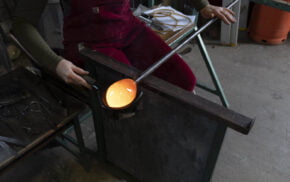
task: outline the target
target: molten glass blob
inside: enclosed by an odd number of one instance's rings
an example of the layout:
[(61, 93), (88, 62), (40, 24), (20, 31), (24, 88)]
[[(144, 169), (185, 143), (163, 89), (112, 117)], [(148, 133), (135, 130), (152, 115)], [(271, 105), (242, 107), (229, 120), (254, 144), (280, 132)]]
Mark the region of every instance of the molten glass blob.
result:
[(127, 106), (133, 102), (136, 96), (137, 92), (137, 88), (136, 83), (134, 80), (130, 79), (123, 79), (114, 83), (107, 89), (106, 94), (106, 102), (108, 107), (117, 109), (122, 108)]

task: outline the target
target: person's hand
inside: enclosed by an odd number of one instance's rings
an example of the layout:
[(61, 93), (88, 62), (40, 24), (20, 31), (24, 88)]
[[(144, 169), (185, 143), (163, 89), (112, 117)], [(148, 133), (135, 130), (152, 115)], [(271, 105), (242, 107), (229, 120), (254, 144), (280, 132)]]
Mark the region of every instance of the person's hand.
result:
[(83, 75), (87, 75), (88, 73), (88, 72), (76, 66), (71, 62), (67, 60), (63, 59), (58, 63), (58, 64), (56, 68), (56, 72), (59, 77), (67, 83), (70, 84), (79, 85), (83, 86), (87, 88), (91, 88), (91, 86), (80, 76)]
[(208, 5), (204, 7), (204, 8), (200, 10), (200, 14), (205, 18), (212, 18), (217, 17), (223, 21), (224, 23), (228, 24), (235, 23), (236, 21), (236, 19), (234, 17), (234, 12), (232, 10), (222, 7), (220, 7), (208, 4)]

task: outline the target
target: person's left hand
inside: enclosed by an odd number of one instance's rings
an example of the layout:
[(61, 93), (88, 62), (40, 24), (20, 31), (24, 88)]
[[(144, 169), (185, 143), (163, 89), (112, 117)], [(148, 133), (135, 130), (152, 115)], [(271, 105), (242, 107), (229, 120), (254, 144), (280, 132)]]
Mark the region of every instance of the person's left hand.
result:
[(220, 7), (208, 4), (208, 5), (204, 7), (204, 8), (200, 10), (200, 14), (205, 18), (212, 18), (217, 17), (223, 21), (224, 23), (228, 24), (235, 23), (236, 21), (236, 19), (234, 17), (234, 12), (232, 10), (222, 7)]
[(76, 66), (71, 62), (67, 60), (63, 59), (57, 64), (56, 71), (57, 75), (64, 81), (69, 84), (72, 84), (86, 87), (87, 88), (91, 89), (91, 87), (82, 76), (87, 75), (88, 73), (88, 72)]

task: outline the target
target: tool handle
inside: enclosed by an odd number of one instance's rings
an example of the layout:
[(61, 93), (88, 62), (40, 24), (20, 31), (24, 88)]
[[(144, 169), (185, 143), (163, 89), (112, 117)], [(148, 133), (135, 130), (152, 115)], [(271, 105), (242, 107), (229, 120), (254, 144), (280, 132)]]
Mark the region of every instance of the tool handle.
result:
[(88, 75), (80, 75), (88, 84), (92, 86), (96, 84), (96, 80), (90, 76)]
[(96, 84), (96, 80), (90, 76), (88, 75), (80, 75), (91, 87), (97, 91), (99, 91), (99, 88)]
[[(193, 39), (208, 27), (216, 21), (218, 20), (218, 18), (214, 18), (210, 20), (207, 23), (201, 27), (193, 34), (190, 37), (180, 44), (175, 48), (158, 61), (150, 67), (143, 72), (135, 81), (137, 83), (138, 83), (144, 78), (153, 72), (161, 65), (165, 62), (172, 56), (180, 49), (190, 41)], [(239, 0), (235, 0), (235, 1), (228, 5), (226, 8), (230, 8), (234, 6)]]

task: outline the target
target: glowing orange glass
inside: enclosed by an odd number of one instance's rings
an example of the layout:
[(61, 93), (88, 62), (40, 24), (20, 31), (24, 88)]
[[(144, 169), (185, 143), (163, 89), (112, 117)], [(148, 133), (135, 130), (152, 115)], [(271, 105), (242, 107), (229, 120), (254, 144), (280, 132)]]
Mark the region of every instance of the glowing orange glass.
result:
[(136, 96), (137, 92), (137, 88), (136, 83), (134, 80), (130, 79), (123, 79), (114, 83), (107, 89), (106, 96), (106, 102), (108, 107), (113, 108), (122, 108), (127, 106), (133, 102)]

